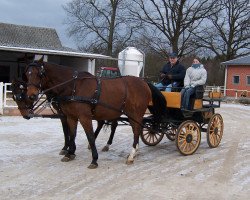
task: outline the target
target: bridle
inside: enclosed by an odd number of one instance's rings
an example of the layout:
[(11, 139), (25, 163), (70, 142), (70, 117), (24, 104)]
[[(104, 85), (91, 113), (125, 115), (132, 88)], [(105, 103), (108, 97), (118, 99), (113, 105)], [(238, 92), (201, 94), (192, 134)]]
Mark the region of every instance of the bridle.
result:
[[(25, 101), (27, 99), (26, 88), (27, 88), (25, 84), (26, 83), (14, 83), (12, 87), (12, 92), (13, 96), (12, 97), (14, 101), (19, 102)], [(19, 106), (18, 104), (18, 109), (21, 110), (28, 110), (32, 111), (33, 107), (32, 103), (31, 105), (27, 105), (25, 102), (23, 106)], [(20, 89), (20, 92), (15, 92), (17, 88)]]
[[(26, 70), (26, 74), (28, 74), (27, 81), (27, 87), (32, 86), (36, 88), (39, 92), (40, 94), (42, 87), (42, 80), (44, 76), (45, 78), (45, 70), (43, 64), (39, 65), (37, 65), (39, 64), (35, 62), (30, 64), (29, 64)], [(40, 82), (37, 84), (30, 82), (30, 78), (32, 74), (32, 70), (33, 68), (34, 67), (38, 68), (38, 72), (37, 76), (40, 78)]]
[[(25, 99), (26, 95), (25, 90), (25, 88), (23, 84), (21, 84), (20, 83), (19, 88), (21, 91), (20, 93), (14, 93), (13, 91), (13, 100), (16, 101), (23, 101), (21, 100)], [(11, 86), (13, 87), (12, 90), (12, 92), (15, 88), (16, 90), (16, 86)]]
[[(49, 91), (53, 90), (54, 89), (64, 85), (77, 79), (78, 77), (78, 73), (79, 72), (75, 71), (71, 79), (67, 80), (52, 87), (45, 90), (42, 90), (42, 82), (44, 77), (46, 77), (45, 71), (43, 63), (40, 66), (38, 63), (34, 62), (34, 63), (29, 64), (26, 70), (27, 75), (28, 73), (27, 82), (27, 87), (32, 86), (36, 88), (39, 92), (37, 95), (38, 96), (39, 94), (43, 95)], [(32, 71), (33, 67), (37, 67), (38, 68), (38, 72), (37, 76), (40, 78), (40, 82), (37, 84), (31, 82), (30, 80), (31, 74), (32, 76)]]

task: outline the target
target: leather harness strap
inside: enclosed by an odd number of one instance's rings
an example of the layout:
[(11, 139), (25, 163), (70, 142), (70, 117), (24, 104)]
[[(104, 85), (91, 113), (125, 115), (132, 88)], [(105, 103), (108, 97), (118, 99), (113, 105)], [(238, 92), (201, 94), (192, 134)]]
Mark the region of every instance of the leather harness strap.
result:
[(95, 108), (99, 101), (101, 93), (101, 82), (100, 77), (97, 77), (96, 79), (97, 85), (97, 87), (92, 98), (91, 104), (91, 108), (92, 116), (94, 116), (95, 112)]
[[(126, 102), (127, 94), (127, 84), (126, 80), (121, 77), (124, 85), (125, 90), (123, 100), (123, 102), (120, 108), (121, 109), (118, 109), (105, 103), (101, 101), (100, 102), (101, 88), (101, 80), (98, 76), (96, 79), (97, 83), (97, 86), (95, 91), (92, 97), (91, 98), (87, 97), (73, 95), (71, 96), (57, 96), (53, 98), (53, 101), (59, 102), (64, 101), (69, 101), (73, 102), (86, 103), (90, 105), (91, 105), (91, 111), (93, 116), (94, 116), (95, 110), (96, 105), (98, 104), (110, 109), (116, 111), (120, 113), (125, 114), (123, 110), (125, 106)], [(74, 86), (72, 94), (75, 94), (74, 89), (75, 91), (75, 86)]]
[(127, 83), (125, 79), (123, 77), (122, 80), (124, 85), (125, 91), (124, 93), (123, 104), (122, 104), (120, 109), (122, 113), (124, 113), (125, 103), (126, 105), (127, 93)]

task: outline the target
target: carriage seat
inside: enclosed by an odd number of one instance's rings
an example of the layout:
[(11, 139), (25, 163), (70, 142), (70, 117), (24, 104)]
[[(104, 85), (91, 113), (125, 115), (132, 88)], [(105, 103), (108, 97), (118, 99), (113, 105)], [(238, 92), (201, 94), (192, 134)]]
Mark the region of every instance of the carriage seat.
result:
[(195, 92), (192, 96), (191, 94), (191, 98), (198, 99), (203, 99), (205, 89), (204, 91), (204, 85), (199, 85), (195, 87)]
[(195, 109), (199, 109), (203, 107), (203, 103), (204, 89), (204, 85), (199, 85), (195, 87), (195, 92), (192, 96), (191, 94), (190, 100), (191, 108)]
[[(167, 108), (175, 108), (180, 109), (181, 107), (181, 92), (171, 92), (161, 91), (161, 92), (165, 98), (167, 103)], [(194, 95), (191, 96), (191, 102), (193, 106), (191, 106), (195, 109), (203, 108), (202, 107), (202, 100), (204, 92), (204, 87), (202, 86), (197, 86), (196, 90)]]
[(181, 93), (179, 92), (171, 92), (161, 91), (161, 92), (165, 98), (167, 103), (167, 108), (180, 108), (181, 106)]

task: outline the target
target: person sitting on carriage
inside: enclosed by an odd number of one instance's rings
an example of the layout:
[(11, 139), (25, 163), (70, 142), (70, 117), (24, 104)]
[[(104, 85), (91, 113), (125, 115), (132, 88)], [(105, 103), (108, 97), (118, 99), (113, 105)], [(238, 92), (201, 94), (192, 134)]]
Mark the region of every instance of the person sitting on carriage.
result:
[(156, 87), (160, 90), (164, 90), (169, 92), (174, 91), (178, 91), (178, 88), (183, 87), (183, 82), (185, 75), (186, 70), (184, 66), (178, 61), (177, 54), (175, 53), (170, 53), (169, 56), (169, 62), (163, 66), (162, 70), (160, 71), (160, 75), (161, 81), (157, 84), (154, 86)]
[(187, 69), (186, 74), (184, 80), (184, 87), (181, 91), (181, 109), (184, 110), (191, 110), (190, 99), (191, 95), (193, 95), (196, 91), (197, 90), (205, 84), (207, 79), (207, 71), (197, 58), (196, 57), (193, 61), (193, 64)]

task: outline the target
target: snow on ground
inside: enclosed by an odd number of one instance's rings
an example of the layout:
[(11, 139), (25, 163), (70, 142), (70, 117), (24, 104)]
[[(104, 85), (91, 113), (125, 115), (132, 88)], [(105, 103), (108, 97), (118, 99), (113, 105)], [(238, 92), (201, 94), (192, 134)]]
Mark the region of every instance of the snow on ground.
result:
[(181, 156), (174, 143), (164, 137), (161, 143), (153, 147), (146, 146), (141, 141), (139, 154), (132, 166), (125, 165), (126, 158), (131, 149), (133, 138), (130, 126), (119, 126), (109, 152), (102, 152), (101, 148), (105, 145), (109, 135), (109, 130), (101, 132), (96, 142), (99, 153), (99, 167), (93, 171), (87, 168), (91, 161), (91, 153), (87, 148), (86, 136), (82, 128), (78, 127), (76, 142), (77, 144), (76, 159), (68, 163), (62, 163), (58, 154), (64, 143), (62, 128), (58, 119), (43, 119), (39, 118), (28, 120), (18, 117), (0, 116), (0, 199), (85, 199), (186, 199), (249, 199), (250, 193), (250, 141), (249, 137), (250, 127), (250, 106), (223, 103), (216, 111), (222, 115), (224, 120), (224, 134), (220, 146), (211, 150), (208, 146), (206, 140), (206, 134), (202, 132), (202, 140), (199, 149), (192, 156)]

